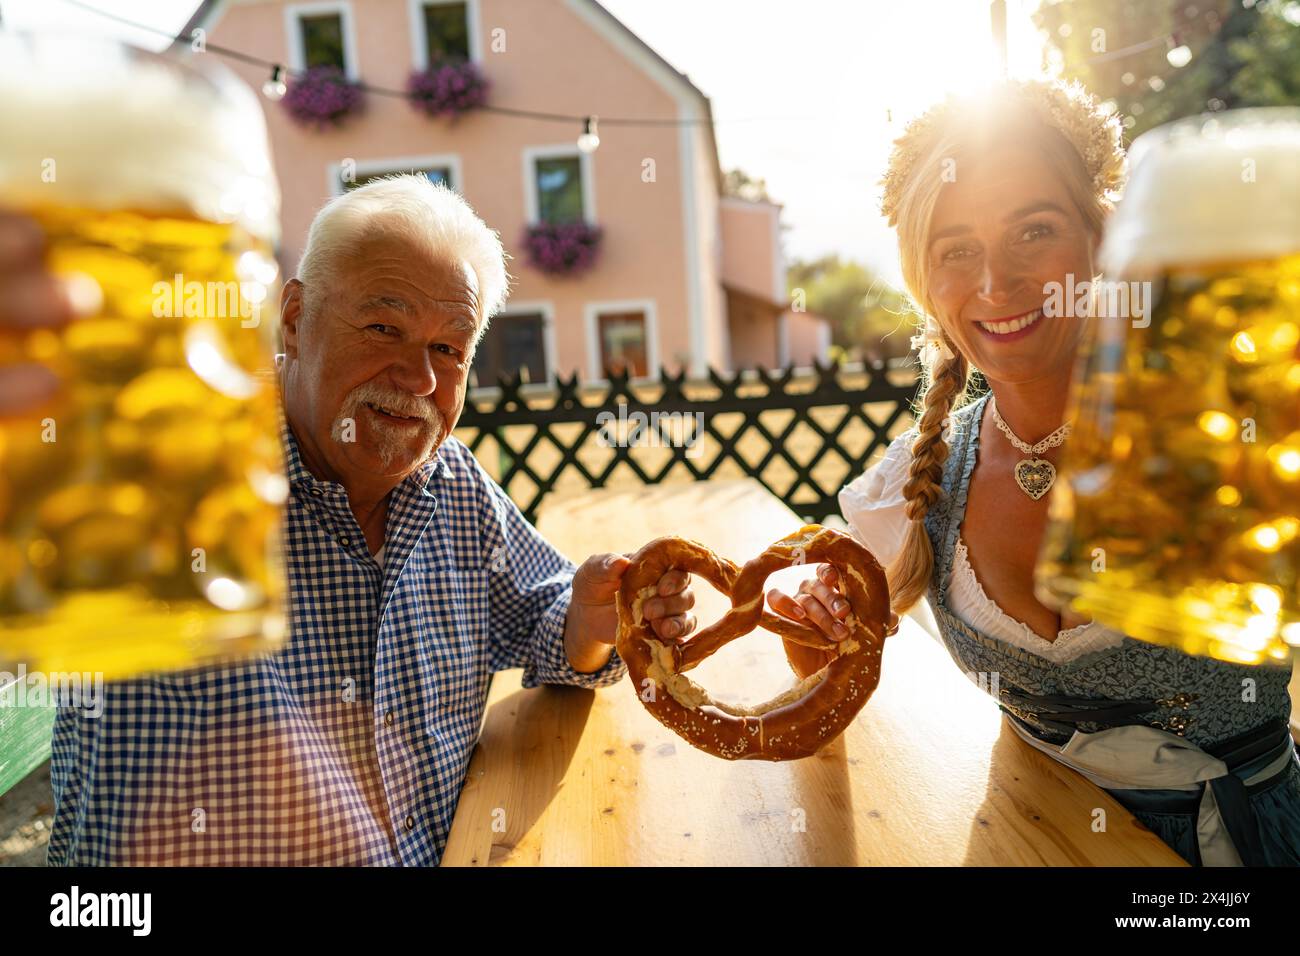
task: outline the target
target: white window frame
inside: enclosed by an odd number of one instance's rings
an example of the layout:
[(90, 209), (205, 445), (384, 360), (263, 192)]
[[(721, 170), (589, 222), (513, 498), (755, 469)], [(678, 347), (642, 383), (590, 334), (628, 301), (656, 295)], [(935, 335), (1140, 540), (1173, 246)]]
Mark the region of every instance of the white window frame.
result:
[(606, 383), (601, 365), (601, 345), (598, 319), (601, 314), (640, 311), (645, 317), (646, 353), (647, 376), (629, 380), (636, 383), (651, 383), (659, 380), (659, 341), (656, 299), (633, 299), (629, 300), (605, 300), (589, 302), (584, 306), (584, 324), (588, 358), (587, 365), (589, 382)]
[[(447, 167), (450, 173), (450, 187), (463, 195), (463, 183), (461, 158), (459, 154), (436, 154), (430, 155), (364, 160), (357, 160), (355, 173), (359, 176), (377, 173), (392, 173), (403, 172), (413, 169), (423, 169), (431, 167)], [(336, 196), (343, 194), (341, 178), (342, 162), (333, 162), (327, 165), (327, 195)]]
[[(544, 379), (541, 383), (536, 382), (520, 387), (523, 394), (529, 394), (533, 391), (543, 391), (549, 387), (557, 367), (557, 349), (555, 333), (555, 306), (551, 300), (532, 300), (526, 301), (512, 302), (492, 317), (489, 327), (500, 319), (526, 315), (541, 315), (543, 321), (542, 332), (544, 371)], [(500, 387), (495, 384), (480, 385), (477, 391), (496, 390)]]
[(305, 69), (305, 47), (300, 17), (334, 13), (340, 14), (343, 34), (346, 78), (355, 83), (360, 77), (354, 21), (350, 2), (346, 0), (319, 0), (315, 2), (290, 4), (284, 7), (285, 26), (288, 49), (290, 69), (298, 71)]
[(539, 198), (535, 173), (535, 162), (540, 159), (565, 158), (579, 158), (585, 222), (589, 225), (595, 225), (597, 221), (595, 202), (595, 179), (593, 155), (582, 151), (573, 143), (555, 145), (525, 147), (523, 151), (523, 164), (525, 209), (528, 225), (539, 223)]
[(422, 9), (427, 6), (449, 5), (453, 3), (466, 2), (467, 32), (470, 61), (482, 64), (479, 0), (408, 0), (409, 33), (411, 40), (412, 63), (415, 70), (423, 71), (429, 68), (425, 21)]

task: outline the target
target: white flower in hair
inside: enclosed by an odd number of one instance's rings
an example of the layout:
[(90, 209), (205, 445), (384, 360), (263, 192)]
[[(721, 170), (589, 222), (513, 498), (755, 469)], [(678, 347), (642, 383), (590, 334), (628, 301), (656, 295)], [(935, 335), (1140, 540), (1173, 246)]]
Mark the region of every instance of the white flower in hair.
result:
[(910, 341), (911, 347), (918, 351), (921, 363), (928, 367), (939, 361), (951, 361), (955, 356), (943, 336), (941, 331), (932, 318), (927, 317), (925, 328), (919, 333), (913, 336)]

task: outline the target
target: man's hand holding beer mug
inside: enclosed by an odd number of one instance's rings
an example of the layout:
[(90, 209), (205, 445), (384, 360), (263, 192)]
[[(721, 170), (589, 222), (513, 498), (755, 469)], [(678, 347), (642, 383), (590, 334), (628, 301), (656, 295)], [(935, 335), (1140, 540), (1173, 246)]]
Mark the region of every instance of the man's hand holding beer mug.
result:
[[(74, 318), (75, 298), (67, 283), (47, 271), (44, 261), (44, 238), (39, 228), (28, 218), (0, 211), (0, 328), (9, 331), (42, 327), (59, 327)], [(0, 369), (0, 415), (22, 412), (54, 395), (58, 384), (56, 376), (44, 365), (37, 363), (25, 363)]]

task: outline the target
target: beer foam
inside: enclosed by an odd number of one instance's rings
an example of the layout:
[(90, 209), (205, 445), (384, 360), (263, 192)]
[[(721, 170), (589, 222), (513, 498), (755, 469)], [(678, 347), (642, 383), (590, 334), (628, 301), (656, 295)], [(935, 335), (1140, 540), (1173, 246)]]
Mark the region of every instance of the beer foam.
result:
[(181, 61), (99, 38), (56, 33), (0, 33), (0, 204), (12, 208), (59, 206), (189, 215), (216, 223), (238, 223), (269, 242), (278, 238), (279, 193), (271, 163), (265, 123), (256, 94), (233, 73), (204, 53)]
[(1102, 268), (1111, 276), (1156, 273), (1171, 267), (1265, 259), (1300, 252), (1300, 109), (1284, 107), (1246, 109), (1177, 121), (1140, 136), (1129, 153), (1132, 173), (1125, 195), (1107, 227), (1100, 254)]

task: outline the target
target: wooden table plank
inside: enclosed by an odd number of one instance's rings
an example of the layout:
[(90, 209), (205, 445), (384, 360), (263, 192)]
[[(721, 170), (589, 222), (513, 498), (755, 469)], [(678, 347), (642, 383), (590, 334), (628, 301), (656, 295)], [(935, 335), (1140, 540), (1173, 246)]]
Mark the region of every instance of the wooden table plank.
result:
[[(1019, 740), (990, 699), (958, 670), (940, 644), (907, 618), (886, 646), (880, 687), (846, 734), (812, 759), (783, 763), (724, 761), (693, 749), (646, 713), (628, 680), (598, 692), (552, 687), (521, 690), (519, 670), (497, 674), (444, 857), (444, 865), (658, 865), (662, 864), (975, 865), (1027, 864), (1180, 865), (1183, 861), (1104, 792)], [(631, 551), (659, 534), (680, 532), (741, 563), (801, 524), (797, 517), (759, 485), (749, 479), (618, 492), (594, 491), (551, 506), (538, 529), (576, 562), (599, 550)], [(724, 699), (757, 704), (793, 683), (777, 637), (761, 631), (730, 644), (695, 671), (696, 680)], [(720, 617), (728, 603), (704, 582), (697, 582), (697, 613), (704, 623)], [(768, 582), (792, 591), (808, 570), (793, 567)], [(1106, 831), (1093, 832), (1096, 810), (1105, 811)]]

